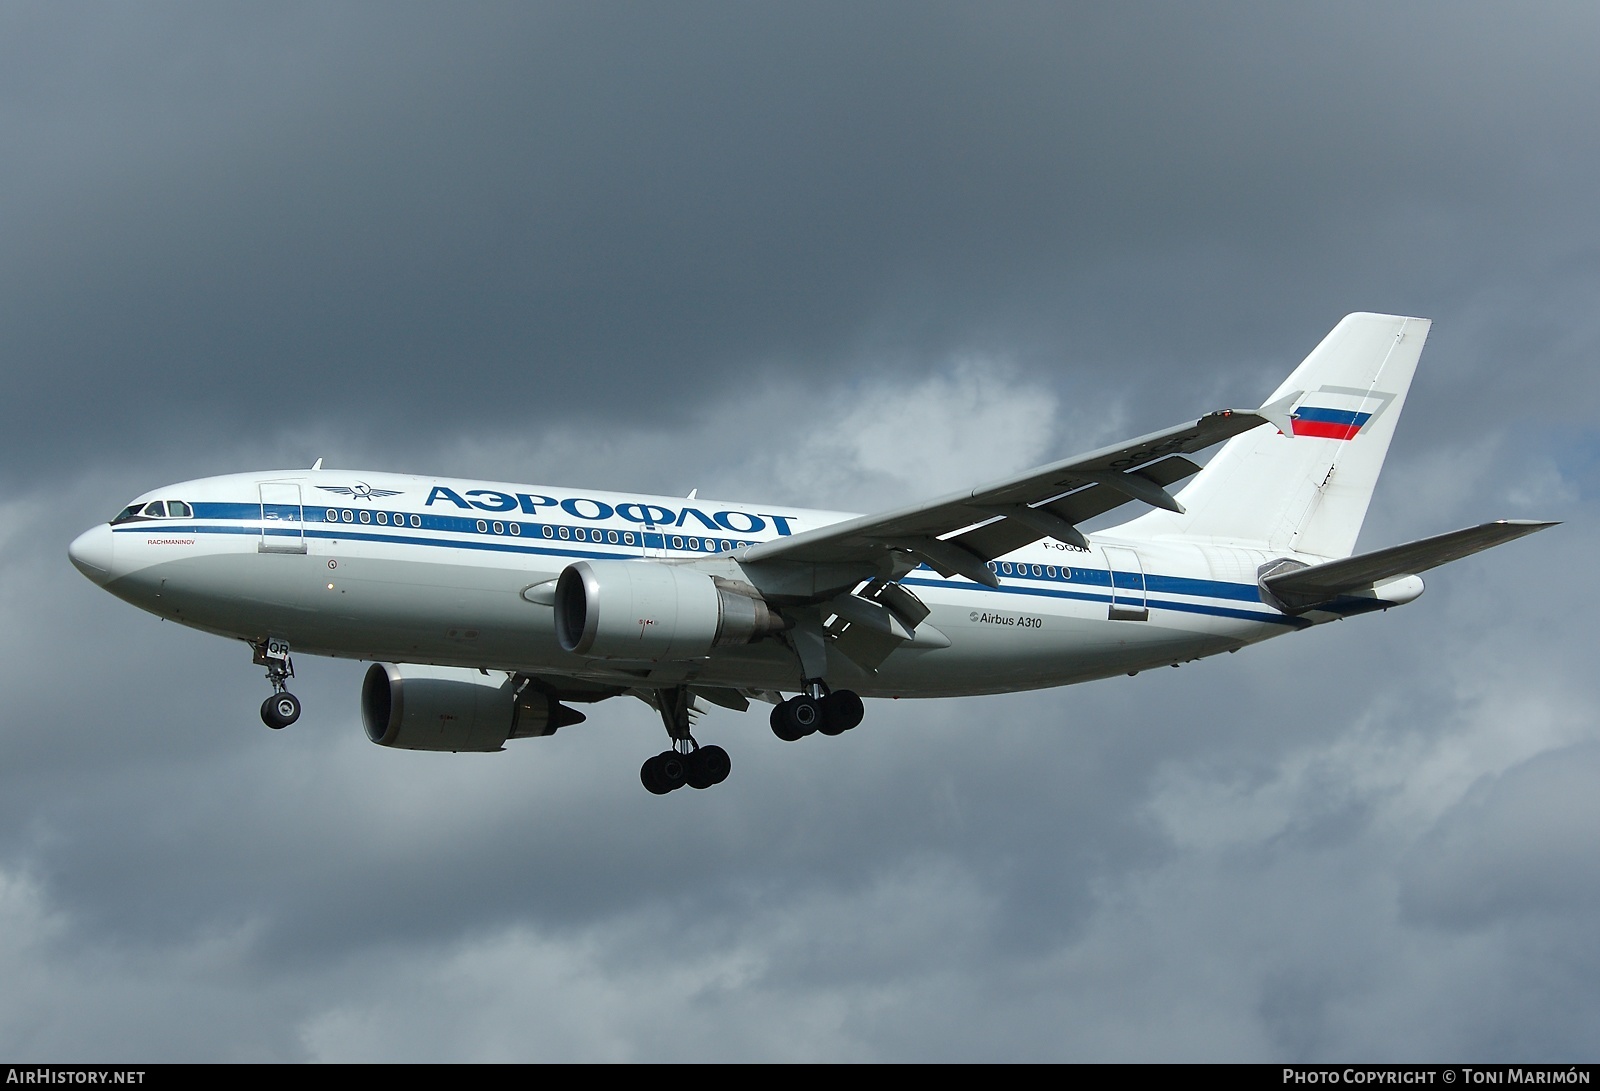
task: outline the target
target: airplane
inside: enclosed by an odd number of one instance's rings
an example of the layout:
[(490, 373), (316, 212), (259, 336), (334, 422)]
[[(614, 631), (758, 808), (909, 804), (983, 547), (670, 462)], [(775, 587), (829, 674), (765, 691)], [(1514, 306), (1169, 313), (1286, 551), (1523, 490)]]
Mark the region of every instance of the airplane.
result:
[[(359, 701), (367, 737), (384, 747), (436, 751), (501, 751), (509, 740), (549, 735), (586, 719), (576, 706), (631, 694), (655, 708), (670, 747), (642, 763), (640, 782), (655, 795), (722, 782), (732, 767), (726, 749), (696, 741), (691, 727), (707, 704), (745, 711), (753, 699), (771, 704), (770, 728), (783, 741), (850, 731), (864, 719), (863, 698), (929, 698), (1040, 689), (1193, 661), (1327, 622), (1410, 603), (1423, 592), (1423, 571), (1557, 524), (1505, 519), (1358, 555), (1354, 547), (1431, 323), (1421, 318), (1362, 313), (1346, 316), (1258, 409), (1218, 411), (1136, 439), (882, 514), (863, 515), (756, 504), (330, 469), (282, 470), (204, 478), (155, 489), (70, 543), (71, 563), (105, 590), (160, 617), (249, 644), (272, 689), (260, 716), (273, 729), (299, 719), (291, 651), (369, 661)], [(1078, 525), (1130, 503), (1141, 506), (1130, 520), (1090, 535)], [(1187, 456), (1223, 443), (1203, 468)]]

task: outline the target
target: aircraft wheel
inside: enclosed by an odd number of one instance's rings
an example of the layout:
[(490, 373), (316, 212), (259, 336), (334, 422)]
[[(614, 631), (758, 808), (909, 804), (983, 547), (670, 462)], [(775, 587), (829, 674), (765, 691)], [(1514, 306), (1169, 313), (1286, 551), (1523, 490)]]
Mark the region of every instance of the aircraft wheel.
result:
[(703, 760), (712, 774), (712, 784), (725, 782), (731, 771), (731, 758), (725, 749), (715, 744), (702, 749)]
[(267, 698), (261, 706), (261, 718), (268, 727), (276, 730), (284, 728), (294, 723), (301, 715), (301, 704), (293, 694), (282, 692)]
[(821, 704), (817, 700), (802, 694), (781, 703), (773, 711), (770, 722), (774, 733), (784, 741), (796, 741), (816, 731), (823, 721)]
[(770, 713), (769, 722), (773, 733), (781, 740), (788, 742), (796, 741), (802, 736), (795, 728), (789, 716), (788, 703), (784, 702), (775, 706)]
[[(657, 794), (665, 794), (683, 786), (687, 782), (688, 770), (688, 762), (684, 756), (673, 750), (668, 750), (647, 761), (641, 772), (641, 776), (646, 788)], [(646, 778), (647, 773), (653, 769), (653, 781)]]
[(687, 782), (692, 788), (703, 789), (724, 781), (731, 770), (731, 761), (726, 751), (719, 746), (712, 745), (695, 750), (687, 758)]
[(671, 787), (663, 783), (658, 772), (658, 756), (653, 756), (645, 761), (641, 766), (640, 777), (642, 785), (653, 794), (664, 795), (671, 791)]
[(819, 730), (830, 736), (836, 736), (859, 725), (864, 715), (864, 706), (860, 697), (851, 690), (838, 690), (830, 693), (821, 699), (822, 713), (822, 721)]

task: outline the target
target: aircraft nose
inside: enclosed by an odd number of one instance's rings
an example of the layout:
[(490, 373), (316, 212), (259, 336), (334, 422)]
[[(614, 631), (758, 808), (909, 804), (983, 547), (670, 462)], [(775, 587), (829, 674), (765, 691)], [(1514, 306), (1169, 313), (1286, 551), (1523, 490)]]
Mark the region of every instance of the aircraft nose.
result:
[(69, 557), (76, 568), (96, 584), (103, 586), (113, 577), (113, 534), (109, 524), (101, 524), (79, 535), (69, 546)]

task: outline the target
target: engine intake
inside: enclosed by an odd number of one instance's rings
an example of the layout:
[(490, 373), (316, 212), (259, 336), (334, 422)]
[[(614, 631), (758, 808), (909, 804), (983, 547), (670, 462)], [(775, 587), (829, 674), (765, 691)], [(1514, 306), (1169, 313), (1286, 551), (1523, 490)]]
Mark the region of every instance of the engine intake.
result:
[(715, 647), (749, 643), (787, 627), (787, 621), (773, 611), (754, 588), (682, 566), (643, 561), (579, 561), (567, 567), (559, 577), (553, 606), (558, 643), (568, 652), (601, 658), (656, 661), (699, 658)]
[(369, 740), (380, 745), (410, 750), (489, 752), (501, 750), (508, 739), (549, 735), (562, 726), (583, 721), (585, 717), (534, 686), (499, 673), (488, 675), (458, 667), (406, 666), (404, 675), (397, 665), (373, 664), (364, 677), (361, 698), (362, 719)]

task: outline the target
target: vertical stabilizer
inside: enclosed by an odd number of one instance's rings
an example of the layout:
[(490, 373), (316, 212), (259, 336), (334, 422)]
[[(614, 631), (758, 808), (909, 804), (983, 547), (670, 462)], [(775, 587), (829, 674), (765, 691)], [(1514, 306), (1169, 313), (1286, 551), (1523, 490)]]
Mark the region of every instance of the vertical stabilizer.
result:
[(1142, 537), (1174, 535), (1335, 558), (1351, 555), (1431, 323), (1427, 319), (1360, 313), (1345, 317), (1266, 401), (1261, 414), (1274, 422), (1233, 438), (1179, 495), (1185, 513), (1153, 511), (1113, 532)]

